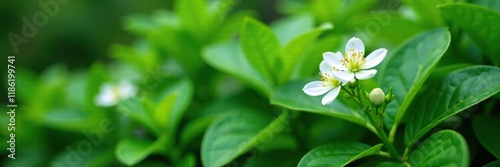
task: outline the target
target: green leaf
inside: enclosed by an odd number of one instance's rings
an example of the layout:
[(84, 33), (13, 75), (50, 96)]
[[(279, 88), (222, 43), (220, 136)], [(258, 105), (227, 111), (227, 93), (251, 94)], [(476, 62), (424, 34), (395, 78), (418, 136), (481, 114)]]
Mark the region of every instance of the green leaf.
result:
[(419, 140), (423, 135), (443, 121), (448, 118), (471, 106), (476, 104), (497, 93), (500, 91), (500, 68), (485, 66), (474, 66), (460, 70), (459, 70), (449, 74), (440, 81), (431, 86), (420, 95), (410, 109), (409, 120), (405, 130), (405, 143), (409, 148)]
[(193, 94), (193, 89), (191, 83), (187, 80), (182, 80), (178, 83), (170, 87), (167, 93), (157, 106), (154, 112), (153, 117), (158, 123), (161, 127), (161, 129), (166, 129), (168, 133), (172, 135), (175, 133), (184, 113), (190, 102)]
[(181, 27), (185, 30), (195, 38), (201, 40), (206, 36), (210, 29), (210, 23), (212, 15), (209, 14), (205, 0), (179, 0), (175, 2), (174, 9), (179, 19)]
[(281, 45), (284, 45), (288, 43), (293, 39), (297, 37), (297, 36), (306, 32), (313, 28), (314, 24), (314, 19), (311, 15), (302, 15), (292, 16), (282, 19), (278, 20), (270, 25), (271, 28), (276, 35), (278, 40)]
[(273, 83), (274, 83), (274, 71), (275, 63), (279, 53), (281, 47), (278, 40), (274, 34), (271, 29), (264, 24), (254, 19), (246, 17), (241, 30), (241, 35), (240, 39), (241, 45), (243, 52), (247, 59), (250, 65), (262, 76)]
[(201, 155), (203, 166), (212, 167), (223, 166), (242, 154), (259, 144), (263, 144), (264, 140), (272, 139), (275, 134), (283, 130), (283, 129), (288, 122), (287, 118), (288, 114), (284, 112), (272, 122), (268, 116), (260, 114), (256, 111), (247, 109), (234, 109), (240, 111), (228, 114), (221, 117), (213, 122), (206, 132), (202, 142)]
[(409, 155), (408, 162), (413, 166), (460, 166), (465, 167), (469, 165), (469, 160), (468, 149), (467, 144), (464, 138), (458, 133), (454, 131), (450, 130), (443, 130), (432, 135), (427, 139)]
[(472, 0), (468, 2), (476, 4), (486, 7), (487, 7), (497, 12), (497, 13), (500, 12), (500, 1), (494, 0)]
[(131, 166), (135, 165), (140, 162), (160, 147), (165, 143), (167, 139), (167, 135), (163, 135), (155, 141), (154, 142), (146, 139), (130, 138), (125, 138), (121, 140), (120, 141), (117, 145), (115, 150), (115, 154), (118, 160), (122, 163), (126, 165)]
[(116, 44), (111, 46), (111, 54), (113, 58), (116, 58), (123, 61), (135, 66), (136, 68), (141, 69), (145, 67), (151, 66), (157, 62), (156, 57), (157, 56), (155, 52), (150, 48), (149, 44), (148, 44), (144, 42), (134, 47), (120, 44)]
[(178, 22), (177, 18), (176, 17), (173, 12), (170, 11), (160, 10), (159, 11), (155, 11), (151, 16), (147, 15), (136, 15), (126, 16), (124, 20), (124, 23), (123, 28), (128, 31), (132, 33), (137, 34), (142, 36), (146, 36), (151, 32), (166, 25), (171, 26), (177, 26)]
[(81, 131), (81, 129), (92, 129), (96, 128), (100, 120), (104, 118), (104, 114), (100, 113), (94, 112), (89, 113), (80, 108), (57, 108), (55, 109), (51, 109), (47, 111), (41, 116), (40, 121), (45, 125), (56, 129), (72, 131)]
[(306, 83), (313, 80), (299, 80), (287, 84), (275, 90), (271, 98), (271, 104), (276, 105), (295, 110), (301, 111), (305, 111), (334, 117), (339, 118), (359, 124), (363, 126), (367, 126), (370, 130), (374, 131), (373, 127), (367, 123), (366, 119), (361, 115), (354, 110), (350, 108), (340, 101), (338, 99), (333, 101), (330, 105), (322, 105), (321, 100), (322, 96), (318, 96), (314, 97), (308, 95), (303, 92), (302, 89)]
[(181, 161), (179, 166), (182, 167), (195, 167), (196, 165), (196, 159), (195, 155), (194, 155), (190, 153), (191, 154), (187, 154)]
[(500, 49), (498, 46), (498, 41), (500, 41), (500, 24), (498, 24), (500, 21), (500, 15), (499, 13), (485, 7), (477, 5), (455, 3), (453, 4), (444, 5), (439, 7), (440, 10), (446, 18), (454, 24), (458, 26), (466, 32), (479, 46), (495, 65), (500, 65)]
[(280, 75), (279, 74), (281, 83), (283, 83), (287, 81), (293, 77), (293, 72), (298, 69), (298, 65), (304, 58), (306, 50), (310, 47), (323, 32), (324, 31), (332, 28), (332, 24), (324, 24), (326, 25), (311, 30), (304, 33), (294, 38), (284, 46), (280, 53), (281, 70)]
[(392, 125), (391, 133), (394, 133), (397, 126), (401, 120), (414, 97), (421, 87), (449, 46), (450, 40), (450, 33), (444, 28), (440, 28), (424, 32), (411, 39), (393, 51), (388, 50), (390, 54), (386, 59), (382, 67), (379, 72), (378, 82), (383, 88), (383, 90), (388, 90), (389, 87), (393, 87), (395, 98), (386, 108), (386, 112), (388, 116), (385, 121), (389, 128)]
[(145, 104), (147, 100), (146, 99), (142, 99), (142, 100), (136, 97), (135, 97), (127, 99), (123, 100), (122, 100), (118, 103), (117, 108), (118, 113), (120, 113), (120, 115), (129, 117), (133, 120), (137, 121), (156, 134), (160, 134), (161, 133), (159, 127), (157, 123), (152, 116), (151, 113), (144, 109)]
[(237, 43), (220, 43), (222, 44), (217, 44), (207, 47), (204, 51), (203, 57), (206, 62), (213, 67), (237, 77), (269, 97), (272, 88), (272, 84), (270, 80), (267, 79), (263, 76), (258, 74), (258, 73), (250, 64), (243, 54), (242, 50)]
[(213, 33), (213, 41), (217, 42), (221, 42), (226, 41), (232, 37), (233, 37), (239, 32), (244, 21), (244, 18), (248, 17), (252, 17), (256, 15), (258, 15), (253, 11), (238, 11), (226, 17), (217, 28), (219, 29)]
[(498, 143), (500, 140), (500, 135), (498, 132), (498, 127), (500, 127), (500, 119), (495, 117), (482, 115), (480, 115), (473, 118), (473, 128), (476, 135), (476, 136), (481, 144), (491, 153), (497, 158), (500, 159), (500, 146)]
[(491, 162), (487, 164), (484, 166), (482, 167), (496, 167), (500, 166), (500, 160), (496, 160), (496, 161)]
[(374, 155), (379, 153), (381, 148), (384, 144), (378, 144), (372, 147), (368, 145), (362, 143), (350, 142), (339, 142), (341, 143), (336, 143), (324, 145), (316, 148), (308, 152), (301, 160), (298, 165), (299, 167), (332, 166), (336, 167), (344, 166), (356, 160), (370, 155)]

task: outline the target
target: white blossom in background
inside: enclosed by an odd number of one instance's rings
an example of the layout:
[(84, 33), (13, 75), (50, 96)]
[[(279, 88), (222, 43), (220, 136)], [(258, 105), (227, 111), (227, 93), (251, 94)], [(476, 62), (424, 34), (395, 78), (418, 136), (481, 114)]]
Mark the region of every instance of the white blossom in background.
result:
[(323, 55), (324, 60), (331, 66), (332, 66), (334, 70), (331, 74), (336, 78), (346, 81), (353, 81), (355, 78), (361, 80), (372, 78), (378, 71), (375, 69), (370, 69), (381, 63), (385, 58), (387, 54), (387, 50), (385, 48), (381, 48), (376, 50), (371, 53), (365, 58), (364, 55), (365, 48), (363, 42), (359, 38), (353, 37), (347, 43), (345, 49), (345, 53), (344, 57), (340, 52), (332, 53), (334, 52), (325, 52)]
[(100, 91), (99, 93), (94, 99), (95, 104), (98, 106), (108, 107), (116, 105), (120, 100), (124, 99), (129, 98), (136, 95), (137, 91), (137, 87), (130, 82), (126, 81), (122, 81), (118, 84), (105, 83), (100, 87)]
[(335, 99), (338, 95), (341, 89), (341, 86), (342, 82), (332, 76), (333, 67), (332, 67), (327, 63), (323, 60), (320, 64), (320, 75), (322, 76), (321, 81), (314, 81), (309, 83), (304, 86), (303, 90), (307, 95), (312, 96), (318, 96), (327, 93), (322, 99), (322, 104), (325, 105), (329, 104), (335, 100)]

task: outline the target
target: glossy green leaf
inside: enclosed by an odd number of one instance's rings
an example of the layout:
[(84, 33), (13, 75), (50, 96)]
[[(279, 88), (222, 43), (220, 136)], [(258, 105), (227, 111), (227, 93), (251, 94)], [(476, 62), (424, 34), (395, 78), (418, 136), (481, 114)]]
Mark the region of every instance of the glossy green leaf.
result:
[(183, 80), (178, 83), (170, 88), (169, 89), (164, 97), (160, 102), (156, 108), (154, 112), (153, 117), (158, 123), (161, 127), (161, 129), (166, 129), (168, 133), (172, 134), (175, 133), (184, 113), (190, 102), (193, 94), (193, 89), (191, 83), (187, 80)]
[(248, 84), (261, 92), (266, 95), (270, 95), (272, 84), (268, 79), (258, 73), (250, 64), (243, 54), (242, 50), (237, 43), (222, 43), (207, 47), (204, 51), (203, 57), (206, 62), (213, 67), (239, 78)]
[(408, 162), (412, 166), (451, 166), (464, 167), (469, 166), (469, 154), (467, 144), (464, 138), (458, 133), (454, 131), (450, 130), (443, 130), (432, 135), (421, 144), (409, 155)]
[(386, 112), (388, 116), (385, 120), (385, 122), (388, 127), (392, 126), (391, 133), (394, 133), (397, 126), (401, 120), (414, 97), (421, 87), (449, 46), (450, 40), (450, 35), (446, 28), (440, 28), (438, 29), (433, 29), (422, 33), (411, 39), (393, 51), (389, 50), (389, 54), (379, 72), (377, 80), (384, 90), (388, 90), (389, 87), (393, 87), (395, 98), (386, 108)]
[(381, 148), (384, 144), (378, 144), (374, 146), (370, 147), (370, 146), (362, 143), (350, 142), (340, 142), (338, 143), (328, 144), (316, 148), (310, 151), (303, 157), (299, 163), (298, 167), (318, 167), (329, 166), (336, 167), (345, 166), (352, 162), (356, 160), (370, 155), (374, 155), (379, 153)]
[(446, 119), (473, 105), (474, 105), (499, 92), (500, 90), (500, 68), (485, 66), (473, 66), (449, 74), (440, 81), (432, 85), (419, 96), (409, 110), (409, 118), (405, 131), (405, 142), (408, 148), (414, 144), (425, 134), (440, 123)]
[(203, 166), (212, 167), (223, 166), (255, 146), (259, 144), (264, 144), (262, 141), (272, 139), (275, 134), (283, 130), (283, 129), (288, 122), (286, 112), (282, 113), (279, 117), (272, 121), (269, 116), (261, 114), (256, 111), (247, 109), (235, 109), (239, 112), (234, 112), (223, 116), (213, 122), (206, 132), (202, 142), (201, 155)]
[(313, 80), (299, 80), (287, 84), (275, 90), (271, 98), (271, 104), (276, 105), (295, 110), (301, 111), (305, 111), (334, 117), (339, 118), (353, 122), (359, 124), (363, 126), (367, 126), (370, 130), (374, 131), (373, 127), (367, 124), (366, 119), (356, 111), (350, 108), (339, 100), (338, 99), (334, 100), (331, 104), (327, 105), (322, 105), (321, 102), (322, 96), (318, 96), (314, 97), (308, 95), (303, 92), (302, 89), (307, 83)]
[(499, 145), (500, 137), (500, 133), (498, 133), (498, 127), (500, 127), (500, 119), (495, 117), (482, 115), (480, 115), (473, 118), (473, 128), (476, 135), (476, 136), (481, 144), (492, 154), (497, 158), (500, 159), (500, 143)]
[(242, 49), (245, 56), (250, 65), (261, 75), (272, 83), (274, 83), (274, 71), (275, 63), (279, 53), (281, 47), (278, 40), (274, 34), (271, 29), (264, 24), (252, 18), (246, 17), (241, 30), (241, 34), (240, 40)]
[(450, 4), (438, 7), (446, 18), (454, 24), (458, 26), (466, 32), (479, 46), (495, 65), (500, 65), (500, 49), (498, 46), (498, 41), (500, 41), (500, 24), (498, 24), (500, 21), (500, 14), (492, 10), (482, 6), (469, 4)]
[(310, 47), (323, 32), (325, 30), (333, 28), (331, 24), (326, 24), (322, 26), (314, 29), (313, 29), (302, 34), (294, 38), (284, 46), (280, 53), (280, 58), (281, 66), (279, 71), (281, 71), (279, 77), (281, 83), (285, 82), (293, 77), (293, 72), (298, 69), (298, 65), (304, 58), (306, 50)]
[(146, 139), (130, 138), (125, 138), (121, 140), (120, 141), (117, 145), (115, 151), (116, 158), (122, 163), (126, 165), (131, 166), (136, 164), (140, 162), (160, 147), (165, 143), (167, 138), (165, 134), (155, 141), (154, 142)]

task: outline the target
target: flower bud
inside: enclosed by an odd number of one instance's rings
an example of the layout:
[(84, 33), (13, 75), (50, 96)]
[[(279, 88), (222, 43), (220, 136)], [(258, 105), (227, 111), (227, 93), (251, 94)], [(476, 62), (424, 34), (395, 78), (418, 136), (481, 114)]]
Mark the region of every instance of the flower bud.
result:
[(376, 88), (372, 90), (369, 96), (369, 98), (371, 102), (374, 106), (378, 106), (385, 102), (385, 95), (382, 89), (378, 88)]
[(390, 87), (389, 92), (385, 97), (385, 101), (387, 104), (393, 101), (394, 97), (394, 94), (392, 92), (392, 87)]

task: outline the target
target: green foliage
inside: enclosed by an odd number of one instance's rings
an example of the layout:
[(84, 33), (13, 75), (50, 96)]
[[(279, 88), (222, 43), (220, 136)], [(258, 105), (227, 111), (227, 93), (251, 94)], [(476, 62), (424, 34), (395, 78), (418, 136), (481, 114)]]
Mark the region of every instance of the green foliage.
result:
[(367, 124), (367, 120), (354, 109), (348, 106), (340, 101), (335, 101), (331, 104), (325, 106), (321, 105), (321, 97), (312, 97), (305, 94), (303, 92), (300, 88), (308, 82), (304, 80), (292, 82), (281, 87), (274, 92), (271, 98), (271, 104), (277, 105), (291, 109), (295, 110), (311, 112), (344, 119), (361, 125), (371, 127)]
[(473, 118), (473, 126), (476, 136), (482, 145), (491, 153), (497, 158), (499, 158), (500, 156), (500, 147), (497, 143), (500, 139), (500, 134), (496, 133), (497, 131), (496, 127), (499, 127), (500, 122), (499, 118), (492, 117), (490, 116), (480, 115)]
[[(16, 134), (16, 160), (9, 160), (10, 149), (1, 149), (1, 166), (179, 166), (183, 167), (206, 166), (210, 167), (227, 166), (265, 167), (271, 166), (496, 166), (500, 157), (499, 136), (495, 128), (499, 126), (498, 105), (500, 87), (499, 50), (500, 35), (499, 4), (497, 0), (476, 0), (456, 2), (452, 0), (392, 1), (362, 0), (280, 0), (272, 7), (268, 1), (214, 0), (174, 0), (148, 14), (127, 14), (123, 20), (123, 31), (133, 35), (135, 41), (130, 41), (128, 36), (116, 38), (98, 33), (73, 33), (63, 26), (56, 36), (72, 33), (95, 39), (126, 42), (97, 48), (109, 48), (109, 56), (90, 63), (75, 57), (69, 65), (55, 64), (44, 70), (25, 68), (22, 63), (32, 57), (17, 56), (15, 73), (16, 81), (16, 131), (0, 130), (0, 138), (9, 139), (12, 132)], [(22, 43), (28, 51), (43, 55), (51, 52), (37, 47), (37, 40), (52, 37), (40, 29), (36, 38), (29, 37), (29, 45)], [(338, 83), (334, 80), (342, 67), (360, 65), (360, 69), (348, 69), (356, 74), (355, 82)], [(96, 18), (80, 15), (80, 8), (71, 10), (71, 17), (50, 16), (49, 26), (35, 26), (41, 28), (60, 27), (51, 23), (73, 17), (79, 22), (91, 22), (77, 18)], [(345, 53), (346, 45), (354, 36), (363, 41), (364, 47), (355, 53)], [(326, 62), (333, 67), (319, 66), (325, 52), (339, 52), (345, 56), (364, 55), (355, 59), (337, 56)], [(322, 105), (322, 99), (327, 91), (339, 86), (341, 91), (331, 104)], [(369, 99), (370, 91), (380, 87), (386, 96), (380, 96), (376, 104)], [(103, 34), (121, 32), (104, 23), (105, 28), (90, 24), (93, 30), (113, 30)], [(56, 45), (72, 50), (74, 44), (61, 40)], [(369, 57), (370, 53), (381, 53), (378, 48), (387, 49), (387, 56)], [(371, 72), (363, 67), (378, 70), (373, 78), (359, 79)], [(11, 117), (0, 117), (0, 124), (9, 125)], [(16, 29), (26, 33), (31, 28), (28, 24)], [(0, 147), (7, 148), (12, 144), (3, 141)], [(3, 88), (12, 87), (8, 77)], [(78, 2), (85, 7), (92, 2)], [(60, 5), (60, 16), (66, 10)], [(281, 15), (276, 15), (271, 9), (277, 9)], [(96, 49), (82, 45), (85, 50)], [(92, 57), (91, 52), (80, 53)], [(52, 63), (61, 61), (48, 59)]]
[(465, 140), (461, 135), (454, 131), (448, 130), (443, 130), (432, 135), (416, 148), (409, 156), (408, 161), (411, 166), (460, 166), (464, 167), (469, 166), (469, 156), (467, 144)]
[(298, 166), (300, 167), (323, 166), (344, 166), (358, 159), (371, 155), (375, 155), (379, 153), (382, 146), (382, 143), (371, 147), (368, 145), (362, 143), (350, 142), (342, 142), (340, 143), (336, 143), (324, 145), (316, 148), (312, 150), (305, 155), (300, 162)]
[(459, 4), (455, 3), (453, 4), (444, 5), (439, 7), (440, 11), (442, 11), (443, 15), (455, 25), (459, 27), (469, 35), (495, 65), (500, 65), (500, 48), (498, 48), (496, 44), (500, 39), (500, 24), (497, 23), (500, 22), (500, 14), (485, 7), (477, 5), (467, 4)]
[(262, 76), (273, 83), (276, 81), (274, 77), (274, 69), (277, 57), (280, 49), (280, 45), (278, 40), (270, 28), (258, 21), (251, 18), (246, 18), (241, 30), (241, 36), (240, 40), (242, 49), (244, 54), (252, 67)]
[(241, 79), (250, 85), (264, 94), (270, 94), (272, 87), (272, 83), (261, 75), (259, 75), (255, 69), (251, 67), (250, 63), (248, 61), (245, 57), (241, 49), (237, 43), (222, 43), (208, 47), (203, 55), (204, 60), (209, 64), (216, 68), (233, 75)]
[(422, 33), (408, 41), (399, 47), (389, 55), (379, 72), (378, 82), (382, 84), (382, 88), (386, 89), (393, 86), (395, 97), (394, 101), (388, 105), (386, 111), (389, 119), (385, 119), (389, 126), (392, 126), (393, 131), (397, 126), (405, 114), (408, 107), (413, 99), (424, 83), (427, 78), (442, 56), (448, 47), (450, 42), (450, 33), (444, 28), (438, 28)]
[(157, 141), (150, 141), (145, 139), (127, 138), (120, 140), (120, 141), (117, 145), (115, 153), (118, 160), (124, 164), (130, 166), (135, 165), (141, 161), (156, 150), (157, 149), (165, 142), (166, 136), (163, 136), (159, 138), (158, 137)]
[(207, 130), (206, 134), (203, 139), (201, 151), (202, 161), (205, 166), (222, 166), (259, 144), (263, 144), (264, 140), (268, 140), (283, 129), (288, 122), (287, 117), (287, 112), (283, 113), (277, 118), (269, 124), (271, 120), (268, 116), (261, 114), (256, 111), (245, 109), (239, 109), (239, 111), (233, 114), (229, 114), (214, 121)]
[(408, 121), (405, 131), (405, 142), (408, 147), (410, 147), (414, 144), (425, 134), (440, 123), (446, 119), (473, 105), (478, 103), (500, 91), (500, 83), (498, 82), (500, 79), (500, 69), (495, 67), (481, 66), (475, 66), (459, 70), (449, 74), (440, 81), (431, 86), (420, 96), (416, 100), (409, 112), (409, 117), (414, 118)]

